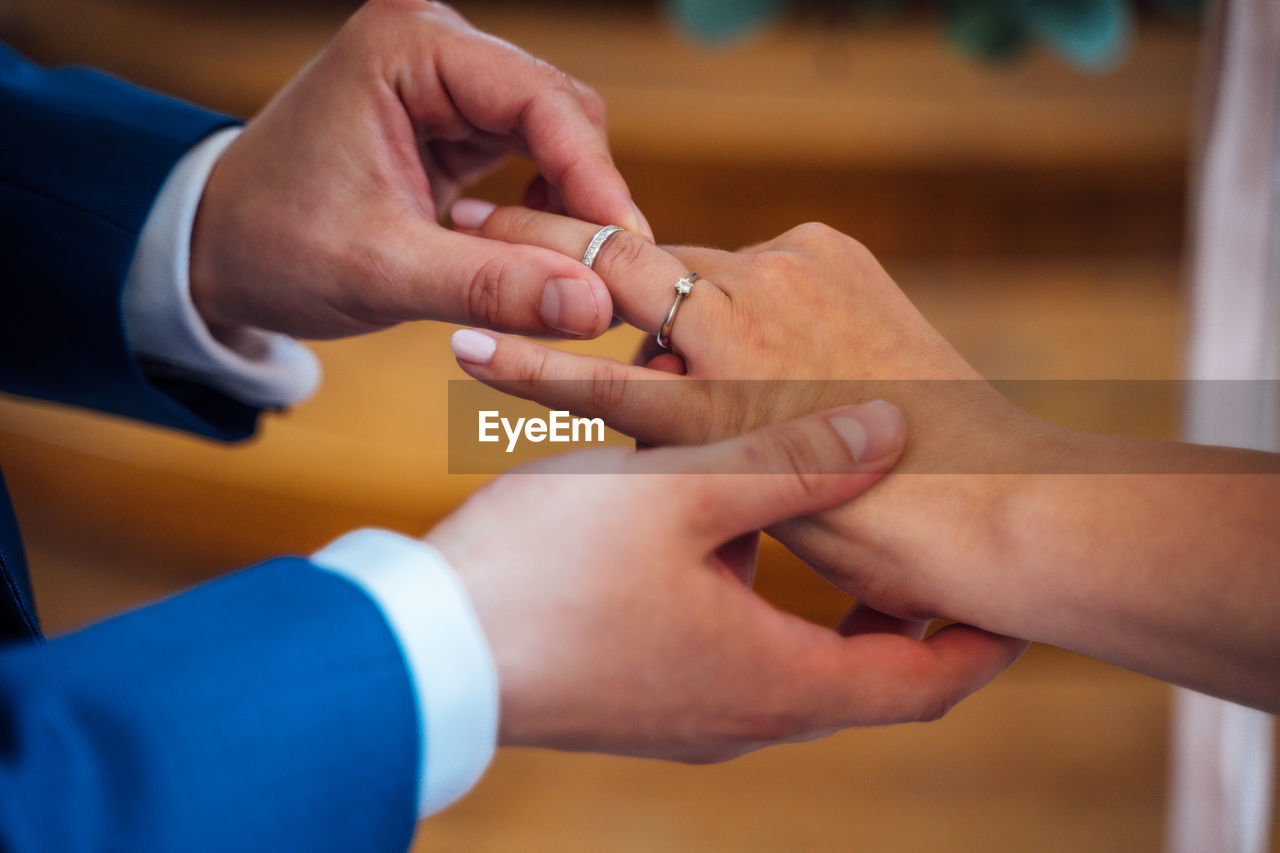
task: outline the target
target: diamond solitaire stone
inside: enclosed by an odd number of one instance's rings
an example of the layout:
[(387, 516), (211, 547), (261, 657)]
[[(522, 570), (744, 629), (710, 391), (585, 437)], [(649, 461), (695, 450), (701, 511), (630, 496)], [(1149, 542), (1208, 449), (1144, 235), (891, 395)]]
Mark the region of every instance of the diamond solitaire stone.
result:
[(694, 282), (700, 278), (698, 273), (692, 272), (685, 277), (678, 279), (675, 284), (676, 296), (659, 331), (656, 339), (658, 344), (664, 348), (671, 348), (670, 333), (678, 310), (682, 302), (690, 293)]

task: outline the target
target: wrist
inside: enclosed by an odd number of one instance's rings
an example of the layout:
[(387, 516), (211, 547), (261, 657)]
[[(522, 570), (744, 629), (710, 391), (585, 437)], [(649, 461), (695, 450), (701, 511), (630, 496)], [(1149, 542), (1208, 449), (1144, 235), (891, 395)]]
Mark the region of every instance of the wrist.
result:
[(200, 198), (191, 233), (189, 269), (189, 290), (192, 303), (214, 336), (220, 338), (236, 327), (242, 325), (224, 305), (225, 295), (219, 285), (222, 279), (216, 259), (220, 242), (219, 235), (226, 233), (222, 184), (218, 177), (225, 171), (225, 156), (221, 156), (211, 170)]
[[(994, 464), (987, 470), (976, 468), (951, 489), (951, 510), (945, 517), (953, 547), (945, 552), (925, 542), (910, 543), (915, 561), (926, 560), (935, 568), (928, 579), (936, 584), (937, 614), (1009, 636), (1028, 637), (1029, 615), (1035, 613), (1035, 595), (1026, 570), (1035, 561), (1034, 543), (1027, 542), (1023, 530), (1024, 512), (1036, 493), (1038, 483), (1073, 470), (1083, 435), (1033, 417), (1011, 405), (1007, 423), (997, 436), (1000, 450), (992, 455)], [(961, 536), (960, 525), (973, 530), (969, 537)]]
[(452, 569), (457, 580), (467, 597), (480, 630), (487, 641), (498, 691), (498, 702), (496, 744), (502, 746), (541, 746), (537, 737), (527, 730), (528, 717), (520, 701), (528, 690), (528, 681), (541, 682), (540, 673), (531, 673), (531, 663), (539, 663), (539, 655), (529, 655), (528, 650), (536, 645), (524, 632), (530, 622), (526, 614), (512, 611), (503, 604), (510, 604), (510, 591), (498, 588), (476, 568), (503, 562), (509, 556), (488, 549), (489, 540), (478, 540), (451, 517), (443, 521), (424, 538), (424, 543), (438, 552)]
[(313, 565), (343, 576), (366, 592), (382, 613), (403, 654), (418, 713), (420, 736), (419, 816), (424, 817), (444, 808), (472, 787), (488, 765), (493, 750), (498, 723), (498, 687), (492, 654), (467, 592), (447, 559), (425, 542), (386, 531), (369, 529), (348, 533), (312, 556)]
[(898, 617), (922, 620), (944, 617), (1000, 632), (1007, 622), (1007, 609), (1018, 606), (1022, 588), (1010, 555), (1009, 522), (1030, 472), (1054, 470), (1067, 446), (1067, 431), (1032, 417), (993, 393), (981, 406), (952, 419), (944, 435), (936, 417), (931, 428), (919, 412), (908, 422), (922, 427), (912, 432), (912, 453), (866, 496), (818, 518), (819, 534), (805, 533), (799, 550), (838, 586), (870, 606)]

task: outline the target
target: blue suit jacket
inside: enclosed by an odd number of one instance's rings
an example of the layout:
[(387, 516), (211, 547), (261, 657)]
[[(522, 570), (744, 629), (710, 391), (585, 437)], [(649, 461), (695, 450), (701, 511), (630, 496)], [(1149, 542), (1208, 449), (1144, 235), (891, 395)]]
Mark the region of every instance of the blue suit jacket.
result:
[[(16, 525), (0, 485), (0, 851), (184, 851), (403, 851), (411, 840), (420, 749), (414, 697), (397, 643), (371, 599), (347, 581), (295, 558), (275, 560), (57, 640), (41, 640)], [(230, 120), (89, 71), (37, 69), (0, 44), (0, 391), (89, 407), (227, 440), (250, 435), (259, 413), (205, 387), (145, 377), (127, 347), (121, 321), (120, 290), (148, 210), (172, 166), (198, 140)]]

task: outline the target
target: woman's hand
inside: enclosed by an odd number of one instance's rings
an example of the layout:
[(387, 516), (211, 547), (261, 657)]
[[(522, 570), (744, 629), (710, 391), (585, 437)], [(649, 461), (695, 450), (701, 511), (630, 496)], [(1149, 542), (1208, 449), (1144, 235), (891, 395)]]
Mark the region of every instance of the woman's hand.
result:
[[(806, 225), (738, 254), (699, 248), (659, 248), (633, 235), (618, 232), (602, 248), (593, 267), (610, 286), (620, 317), (655, 334), (674, 300), (674, 281), (694, 270), (702, 275), (679, 309), (672, 333), (673, 353), (647, 342), (638, 366), (570, 354), (515, 338), (459, 332), (460, 364), (469, 374), (499, 389), (586, 416), (604, 418), (610, 425), (648, 444), (702, 443), (817, 409), (879, 398), (890, 399), (908, 415), (914, 433), (898, 471), (931, 475), (892, 478), (865, 501), (770, 530), (840, 587), (874, 607), (911, 619), (973, 617), (954, 598), (955, 576), (978, 580), (989, 572), (1000, 531), (992, 527), (1009, 478), (996, 475), (953, 477), (945, 472), (1007, 472), (1047, 465), (1050, 427), (1018, 411), (990, 387), (924, 319), (865, 248), (826, 226)], [(525, 209), (501, 208), (484, 220), (482, 234), (580, 255), (597, 226)]]
[(608, 293), (597, 276), (559, 253), (456, 233), (439, 223), (460, 191), (513, 155), (529, 157), (541, 172), (527, 198), (593, 222), (620, 221), (641, 232), (648, 229), (609, 153), (601, 98), (588, 87), (507, 43), (474, 29), (449, 6), (424, 0), (369, 0), (325, 48), (254, 120), (220, 157), (204, 190), (192, 236), (191, 293), (198, 311), (215, 331), (250, 326), (310, 338), (346, 336), (418, 318), (465, 322), (499, 329), (587, 338), (607, 330), (613, 312)]
[(557, 457), (507, 475), (482, 490), (426, 537), (459, 573), (491, 644), (500, 676), (501, 743), (657, 757), (696, 762), (723, 760), (771, 743), (813, 739), (846, 727), (932, 719), (995, 676), (1023, 651), (1024, 644), (957, 624), (920, 640), (924, 627), (865, 614), (838, 633), (773, 609), (748, 588), (754, 569), (758, 528), (847, 502), (874, 484), (895, 463), (905, 440), (905, 423), (894, 407), (878, 403), (813, 415), (708, 446), (639, 451), (588, 451)]

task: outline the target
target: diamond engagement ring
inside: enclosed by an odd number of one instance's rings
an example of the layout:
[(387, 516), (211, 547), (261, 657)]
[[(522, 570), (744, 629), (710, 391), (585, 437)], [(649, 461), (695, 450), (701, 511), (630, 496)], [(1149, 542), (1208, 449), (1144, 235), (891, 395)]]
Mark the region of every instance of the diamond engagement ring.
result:
[(699, 274), (695, 272), (680, 279), (674, 285), (676, 293), (675, 299), (657, 336), (657, 342), (661, 347), (669, 349), (671, 343), (670, 336), (677, 312), (683, 300), (690, 294), (694, 282), (700, 278)]
[(582, 256), (582, 262), (588, 269), (592, 268), (598, 253), (608, 239), (614, 234), (625, 229), (615, 225), (608, 225), (599, 229), (592, 238)]

